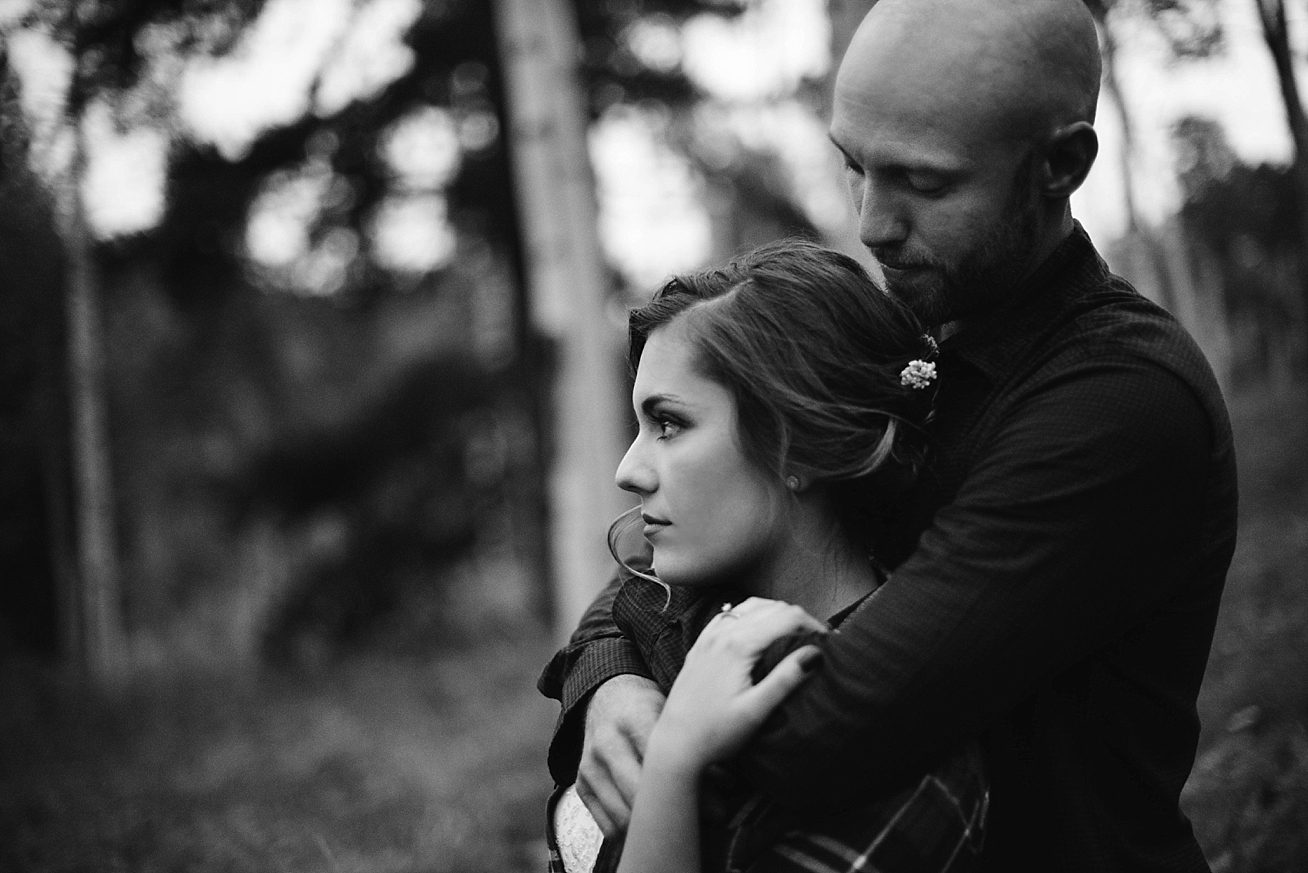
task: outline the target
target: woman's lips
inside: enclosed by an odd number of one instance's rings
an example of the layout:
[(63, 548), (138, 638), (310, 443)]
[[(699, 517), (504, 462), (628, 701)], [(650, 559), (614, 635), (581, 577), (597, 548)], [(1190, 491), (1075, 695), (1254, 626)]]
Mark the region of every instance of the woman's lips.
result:
[(667, 520), (648, 515), (642, 514), (642, 518), (645, 523), (643, 533), (646, 538), (658, 532), (670, 524)]

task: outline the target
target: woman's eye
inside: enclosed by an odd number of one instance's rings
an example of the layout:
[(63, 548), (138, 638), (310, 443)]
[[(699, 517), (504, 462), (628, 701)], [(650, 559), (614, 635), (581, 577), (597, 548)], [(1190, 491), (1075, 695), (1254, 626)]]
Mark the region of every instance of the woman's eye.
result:
[(680, 422), (670, 418), (663, 417), (656, 420), (656, 426), (659, 428), (660, 438), (667, 438), (675, 435), (681, 428)]

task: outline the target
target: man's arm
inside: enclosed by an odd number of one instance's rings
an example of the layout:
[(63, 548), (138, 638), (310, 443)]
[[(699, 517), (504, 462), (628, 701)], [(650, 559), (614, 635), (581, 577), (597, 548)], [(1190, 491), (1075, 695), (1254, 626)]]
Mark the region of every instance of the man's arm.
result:
[(608, 680), (621, 675), (631, 675), (652, 681), (651, 673), (634, 643), (625, 637), (614, 621), (612, 613), (613, 602), (624, 581), (621, 572), (611, 580), (587, 610), (567, 644), (550, 659), (538, 681), (538, 688), (544, 696), (560, 701), (562, 708), (548, 754), (549, 769), (556, 783), (565, 785), (575, 783), (582, 752), (588, 704), (597, 688)]
[(742, 766), (756, 783), (787, 804), (842, 805), (874, 785), (895, 785), (924, 768), (964, 737), (975, 735), (1049, 679), (1119, 636), (1172, 596), (1201, 550), (1197, 537), (1208, 476), (1213, 427), (1193, 392), (1178, 377), (1150, 363), (1127, 359), (1090, 362), (1022, 397), (977, 455), (954, 500), (939, 510), (915, 552), (877, 593), (822, 645), (825, 660), (814, 676), (779, 708), (750, 746)]

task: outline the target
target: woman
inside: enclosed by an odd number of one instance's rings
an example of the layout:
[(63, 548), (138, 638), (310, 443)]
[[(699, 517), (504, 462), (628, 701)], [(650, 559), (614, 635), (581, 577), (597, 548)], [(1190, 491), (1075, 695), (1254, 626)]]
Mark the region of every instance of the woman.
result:
[[(903, 509), (923, 452), (923, 434), (935, 388), (934, 344), (906, 309), (878, 290), (856, 261), (808, 243), (789, 241), (761, 248), (725, 268), (674, 278), (629, 319), (629, 360), (636, 374), (632, 395), (640, 430), (617, 471), (618, 486), (638, 494), (648, 562), (623, 561), (632, 574), (614, 601), (613, 618), (638, 648), (669, 697), (647, 748), (625, 847), (607, 845), (595, 867), (608, 869), (620, 850), (622, 872), (815, 869), (961, 870), (977, 858), (987, 796), (975, 748), (970, 746), (888, 801), (871, 788), (868, 805), (834, 817), (812, 820), (758, 795), (715, 765), (730, 758), (815, 662), (820, 650), (808, 644), (786, 654), (772, 670), (757, 669), (766, 649), (784, 638), (827, 631), (813, 616), (829, 616), (833, 625), (868, 598), (885, 577), (875, 557)], [(567, 794), (552, 812), (564, 858), (576, 837), (580, 801)], [(593, 859), (578, 856), (557, 866), (588, 868)], [(617, 556), (621, 522), (609, 536)]]

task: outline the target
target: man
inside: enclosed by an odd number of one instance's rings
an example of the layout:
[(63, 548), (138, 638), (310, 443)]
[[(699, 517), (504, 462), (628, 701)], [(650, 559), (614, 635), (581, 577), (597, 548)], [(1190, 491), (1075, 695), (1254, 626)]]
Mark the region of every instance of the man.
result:
[[(1196, 346), (1173, 320), (1107, 271), (1067, 205), (1097, 156), (1093, 116), (1100, 76), (1094, 22), (1077, 0), (881, 0), (862, 23), (838, 72), (830, 136), (844, 155), (862, 241), (883, 266), (887, 287), (940, 330), (937, 457), (914, 514), (881, 557), (896, 567), (890, 580), (824, 644), (824, 663), (774, 715), (743, 755), (739, 768), (782, 804), (833, 810), (874, 789), (890, 793), (967, 736), (981, 736), (990, 767), (992, 806), (983, 864), (989, 870), (1207, 870), (1177, 799), (1195, 755), (1198, 732), (1195, 704), (1235, 535), (1236, 491), (1230, 428), (1216, 383)], [(556, 779), (573, 778), (605, 831), (621, 832), (634, 792), (642, 747), (662, 702), (637, 654), (610, 622), (611, 585), (542, 677), (542, 690), (565, 703), (550, 759)]]

